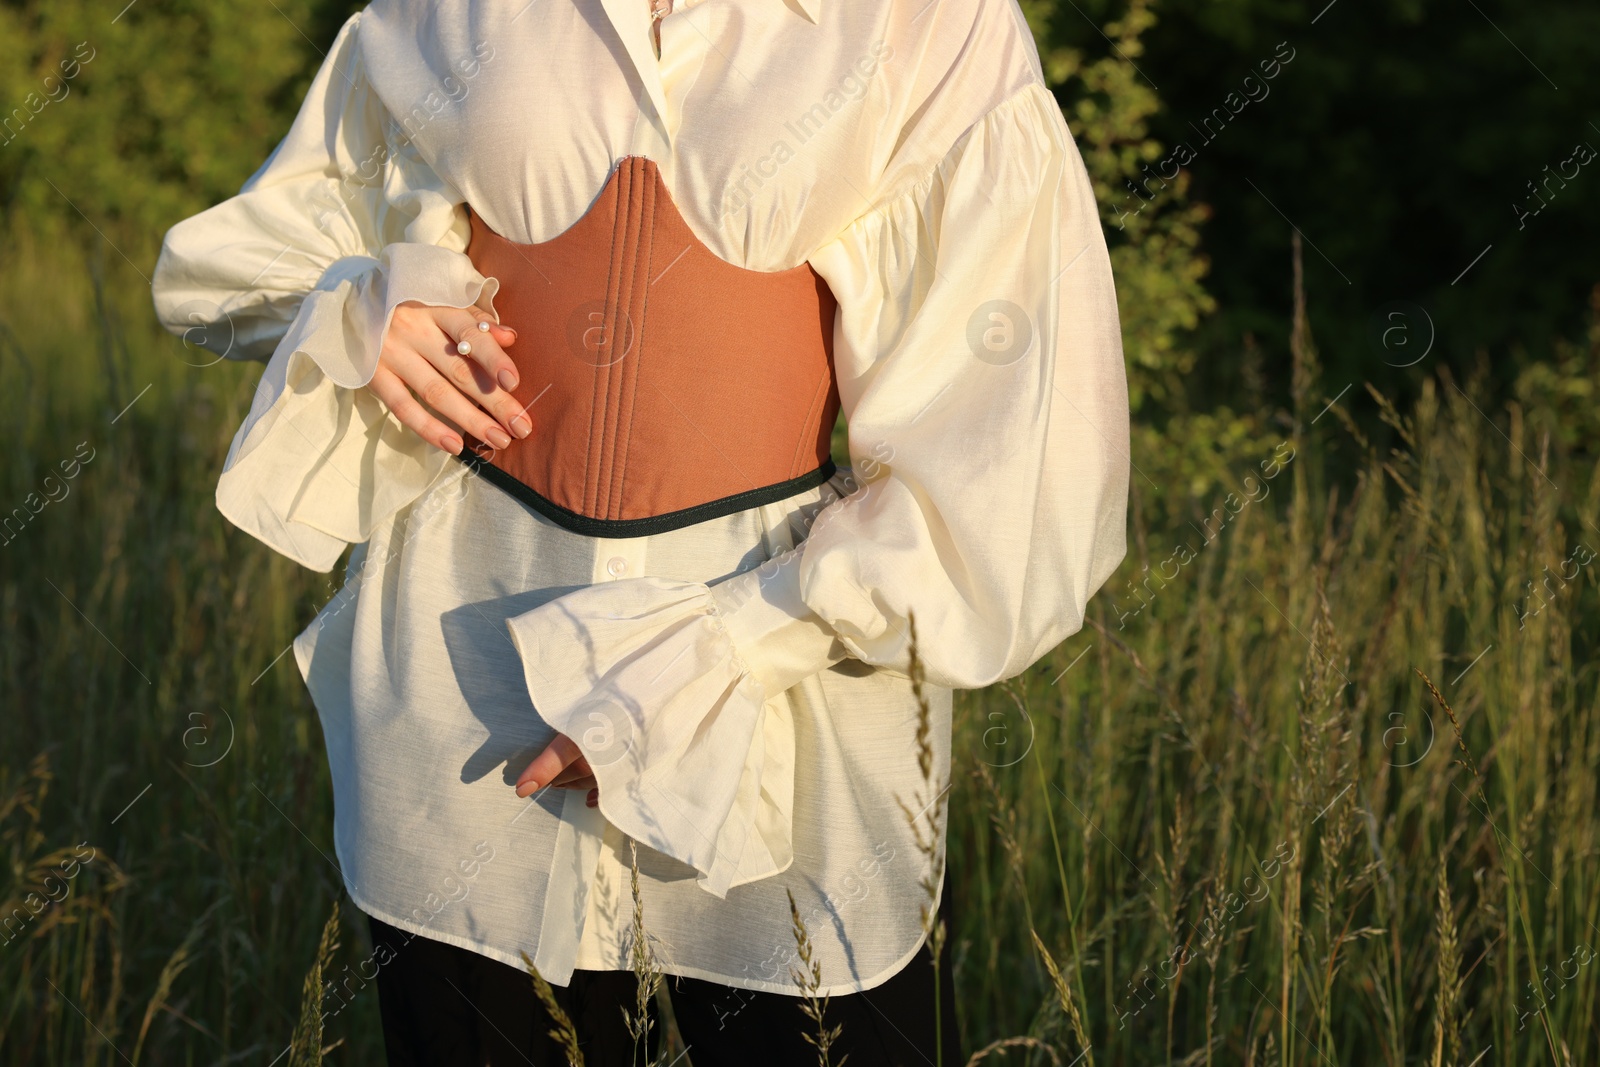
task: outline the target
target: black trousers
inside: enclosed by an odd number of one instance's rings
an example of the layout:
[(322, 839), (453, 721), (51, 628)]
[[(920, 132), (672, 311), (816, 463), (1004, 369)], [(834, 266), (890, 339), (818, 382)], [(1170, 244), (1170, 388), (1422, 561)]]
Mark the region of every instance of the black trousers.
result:
[[(525, 971), (479, 954), (401, 930), (368, 916), (373, 941), (390, 950), (376, 977), (388, 1067), (567, 1067), (567, 1056), (549, 1033), (553, 1026)], [(817, 1050), (804, 1039), (817, 1028), (800, 1010), (800, 997), (739, 989), (707, 981), (669, 975), (663, 981), (688, 1057), (670, 1067), (817, 1067)], [(916, 957), (886, 983), (868, 991), (831, 997), (825, 1015), (826, 1025), (843, 1027), (829, 1057), (835, 1065), (848, 1054), (848, 1067), (919, 1067), (936, 1063), (933, 961), (926, 942)], [(655, 1014), (648, 1059), (637, 1058), (620, 1009), (634, 1010), (638, 983), (632, 971), (578, 971), (567, 987), (552, 987), (558, 1003), (574, 1023), (587, 1067), (639, 1067), (659, 1054), (664, 1023)], [(948, 937), (940, 961), (941, 1040), (945, 1065), (961, 1064)], [(946, 890), (939, 911), (949, 930), (950, 894)]]

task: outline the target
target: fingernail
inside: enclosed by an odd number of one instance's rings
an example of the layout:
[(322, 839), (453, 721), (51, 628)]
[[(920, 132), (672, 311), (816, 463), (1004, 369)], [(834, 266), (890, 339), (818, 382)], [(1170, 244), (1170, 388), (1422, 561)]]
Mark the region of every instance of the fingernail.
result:
[(517, 791), (519, 796), (525, 797), (539, 789), (540, 783), (534, 779), (529, 779), (518, 787)]
[(503, 329), (510, 333), (512, 337), (512, 341), (514, 342), (517, 336), (517, 331), (509, 326), (502, 326)]
[(452, 454), (458, 454), (464, 447), (462, 440), (454, 434), (448, 434), (443, 438), (446, 450)]
[(487, 439), (491, 445), (498, 449), (506, 448), (511, 442), (511, 437), (503, 430), (496, 426), (490, 428), (486, 431)]
[(513, 371), (508, 368), (501, 371), (498, 376), (498, 381), (502, 388), (508, 391), (514, 390), (519, 382), (517, 376)]
[(597, 807), (598, 801), (598, 788), (593, 788), (586, 794), (586, 806), (591, 807)]
[(531, 421), (525, 415), (518, 415), (513, 418), (511, 422), (511, 428), (518, 438), (526, 438), (532, 431)]

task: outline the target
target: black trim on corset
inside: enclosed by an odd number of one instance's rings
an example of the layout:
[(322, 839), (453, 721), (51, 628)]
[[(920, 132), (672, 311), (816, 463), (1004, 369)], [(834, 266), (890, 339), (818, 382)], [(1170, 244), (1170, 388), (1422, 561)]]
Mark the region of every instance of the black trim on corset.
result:
[(838, 471), (831, 457), (815, 470), (792, 479), (664, 514), (633, 519), (598, 519), (575, 512), (551, 501), (487, 460), (466, 448), (456, 457), (490, 483), (536, 511), (557, 525), (580, 534), (596, 537), (622, 538), (659, 534), (777, 501), (823, 484)]

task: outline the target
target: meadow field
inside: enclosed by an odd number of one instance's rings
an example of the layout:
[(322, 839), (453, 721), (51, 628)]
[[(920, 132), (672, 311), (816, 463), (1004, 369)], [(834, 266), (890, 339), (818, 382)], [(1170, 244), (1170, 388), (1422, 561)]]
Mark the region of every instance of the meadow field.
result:
[[(1418, 368), (1418, 399), (1402, 408), (1360, 382), (1327, 381), (1302, 316), (1287, 351), (1264, 354), (1293, 381), (1291, 404), (1137, 429), (1127, 562), (1092, 603), (1089, 625), (1020, 678), (957, 698), (948, 867), (959, 911), (952, 930), (961, 1023), (975, 1059), (1012, 1064), (1600, 1064), (1600, 834), (1595, 565), (1600, 507), (1593, 396), (1600, 351), (1600, 305), (1589, 333), (1530, 363), (1511, 395), (1490, 395), (1442, 366)], [(0, 493), (8, 519), (0, 552), (0, 850), (0, 1062), (7, 1064), (205, 1064), (315, 1061), (288, 1050), (324, 924), (341, 890), (331, 848), (331, 795), (320, 731), (287, 645), (334, 587), (229, 527), (210, 502), (221, 458), (248, 404), (257, 368), (203, 361), (151, 323), (138, 288), (103, 286), (109, 248), (41, 274), (44, 251), (25, 248), (0, 271), (0, 402), (6, 434)], [(375, 989), (331, 1011), (321, 1040), (329, 1063), (381, 1062)], [(362, 927), (345, 921), (330, 969), (364, 957)], [(1210, 425), (1248, 425), (1250, 434), (1206, 434)]]

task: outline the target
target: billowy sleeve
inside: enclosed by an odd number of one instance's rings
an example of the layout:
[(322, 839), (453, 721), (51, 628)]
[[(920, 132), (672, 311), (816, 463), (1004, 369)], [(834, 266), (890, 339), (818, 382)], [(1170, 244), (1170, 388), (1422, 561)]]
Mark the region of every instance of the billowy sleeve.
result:
[(367, 540), (374, 526), (413, 500), (443, 471), (450, 457), (401, 424), (366, 386), (373, 375), (393, 310), (408, 299), (438, 306), (482, 306), (495, 322), (492, 300), (499, 283), (478, 273), (464, 252), (471, 228), (457, 194), (430, 169), (386, 110), (367, 79), (357, 44), (359, 12), (342, 26), (287, 135), (237, 195), (174, 226), (167, 232), (151, 284), (157, 316), (166, 328), (219, 358), (266, 361), (249, 413), (235, 434), (218, 483), (215, 503), (231, 522), (308, 568), (328, 572), (349, 544)]
[(889, 672), (907, 674), (911, 616), (927, 681), (950, 688), (979, 688), (1016, 675), (1081, 627), (1087, 601), (1125, 556), (1129, 415), (1119, 323), (1110, 264), (1088, 176), (1053, 96), (1037, 81), (1011, 94), (965, 131), (931, 172), (860, 218), (809, 260), (839, 300), (834, 359), (858, 488), (821, 510), (796, 548), (714, 585), (647, 577), (587, 586), (511, 620), (536, 710), (582, 749), (595, 771), (604, 816), (630, 835), (697, 868), (700, 886), (714, 893), (782, 871), (792, 857), (789, 820), (793, 742), (790, 721), (767, 706), (789, 686), (848, 655)]

